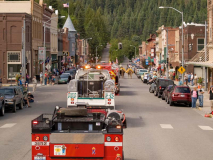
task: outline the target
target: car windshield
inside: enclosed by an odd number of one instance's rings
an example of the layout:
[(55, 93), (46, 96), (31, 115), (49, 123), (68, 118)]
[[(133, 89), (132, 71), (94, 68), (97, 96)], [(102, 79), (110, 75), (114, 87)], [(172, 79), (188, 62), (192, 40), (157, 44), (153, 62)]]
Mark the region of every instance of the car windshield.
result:
[(159, 85), (163, 87), (167, 87), (169, 85), (173, 85), (175, 83), (173, 81), (169, 80), (159, 80)]
[(190, 93), (190, 89), (187, 87), (178, 87), (175, 89), (175, 93)]
[(4, 94), (5, 95), (10, 94), (14, 94), (13, 89), (0, 89), (0, 94)]
[(62, 78), (68, 78), (69, 76), (69, 74), (63, 74), (59, 77)]

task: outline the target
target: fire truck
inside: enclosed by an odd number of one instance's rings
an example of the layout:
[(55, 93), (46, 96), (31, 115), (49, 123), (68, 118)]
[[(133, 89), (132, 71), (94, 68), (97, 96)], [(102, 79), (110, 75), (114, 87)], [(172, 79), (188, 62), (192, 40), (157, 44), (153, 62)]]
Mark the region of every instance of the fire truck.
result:
[(114, 110), (110, 110), (98, 109), (98, 106), (96, 109), (78, 108), (61, 108), (57, 106), (56, 107), (53, 114), (43, 114), (31, 121), (32, 135), (32, 160), (65, 160), (63, 159), (72, 160), (124, 160), (123, 145), (123, 124), (125, 120), (125, 115), (120, 111)]
[(109, 71), (111, 79), (115, 81), (116, 88), (115, 89), (115, 94), (119, 94), (120, 90), (120, 84), (119, 80), (120, 76), (120, 70), (118, 65), (113, 63), (114, 64), (108, 63), (100, 63), (102, 64), (98, 64), (100, 65), (102, 69), (105, 69)]
[(110, 77), (110, 75), (108, 71), (100, 68), (100, 66), (97, 66), (97, 68), (90, 68), (90, 66), (85, 66), (85, 68), (82, 68), (78, 70), (76, 74), (75, 79), (71, 80), (68, 85), (67, 100), (67, 107), (79, 107), (81, 106), (89, 108), (97, 107), (98, 106), (102, 108), (113, 109), (115, 109), (115, 83)]

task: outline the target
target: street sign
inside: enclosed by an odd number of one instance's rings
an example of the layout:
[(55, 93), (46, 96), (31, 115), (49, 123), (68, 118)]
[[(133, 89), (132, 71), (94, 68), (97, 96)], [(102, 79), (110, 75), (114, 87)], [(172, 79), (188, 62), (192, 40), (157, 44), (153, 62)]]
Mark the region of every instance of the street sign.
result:
[(51, 69), (51, 65), (49, 64), (47, 64), (46, 67), (49, 71)]
[(182, 65), (178, 70), (182, 75), (185, 71), (185, 68), (183, 68)]

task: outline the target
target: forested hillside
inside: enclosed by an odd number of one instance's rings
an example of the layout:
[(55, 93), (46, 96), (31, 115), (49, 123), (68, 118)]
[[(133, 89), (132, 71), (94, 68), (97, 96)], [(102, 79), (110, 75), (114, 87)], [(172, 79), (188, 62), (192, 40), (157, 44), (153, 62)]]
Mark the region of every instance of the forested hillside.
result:
[[(67, 14), (67, 8), (63, 9), (62, 3), (70, 2), (70, 13), (74, 21), (77, 30), (84, 33), (82, 25), (83, 22), (87, 21), (88, 15), (90, 11), (94, 12), (99, 11), (107, 27), (106, 26), (110, 38), (130, 38), (134, 35), (139, 35), (143, 41), (146, 39), (150, 33), (154, 33), (158, 27), (164, 24), (166, 26), (177, 26), (181, 25), (181, 16), (182, 15), (171, 9), (159, 9), (158, 6), (170, 6), (184, 12), (184, 21), (187, 22), (203, 23), (206, 19), (207, 7), (207, 0), (67, 0), (69, 1), (62, 0), (58, 0), (58, 9), (59, 7), (62, 15)], [(53, 0), (48, 0), (45, 2), (50, 3), (47, 1), (55, 1)], [(91, 10), (87, 11), (89, 7)], [(93, 18), (96, 19), (95, 15)]]

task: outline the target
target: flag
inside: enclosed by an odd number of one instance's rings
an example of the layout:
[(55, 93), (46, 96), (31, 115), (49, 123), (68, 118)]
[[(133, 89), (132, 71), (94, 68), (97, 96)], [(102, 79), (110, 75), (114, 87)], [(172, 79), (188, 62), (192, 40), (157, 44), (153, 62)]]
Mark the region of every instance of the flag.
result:
[(67, 4), (63, 4), (64, 9), (65, 8), (68, 8), (69, 7), (69, 3), (65, 3)]

